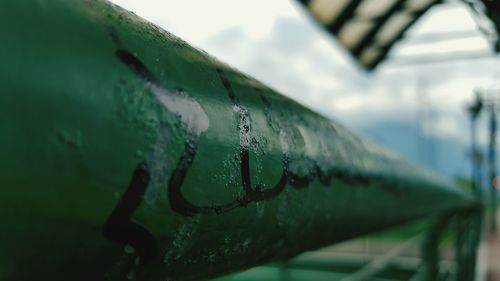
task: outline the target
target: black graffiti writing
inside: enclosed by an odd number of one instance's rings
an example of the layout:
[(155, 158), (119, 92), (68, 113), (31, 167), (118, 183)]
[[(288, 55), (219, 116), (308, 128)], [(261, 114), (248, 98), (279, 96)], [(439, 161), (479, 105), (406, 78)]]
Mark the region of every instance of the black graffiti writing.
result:
[[(191, 216), (197, 214), (220, 214), (228, 212), (237, 208), (246, 206), (251, 203), (273, 199), (277, 196), (289, 185), (295, 189), (302, 189), (308, 187), (312, 181), (317, 180), (324, 186), (329, 186), (333, 178), (347, 184), (366, 184), (378, 177), (374, 175), (370, 176), (347, 172), (340, 169), (331, 168), (326, 171), (322, 170), (315, 161), (308, 159), (310, 168), (306, 175), (301, 176), (291, 170), (288, 152), (285, 148), (288, 144), (282, 144), (282, 173), (277, 183), (271, 188), (265, 189), (259, 184), (251, 186), (249, 141), (251, 137), (251, 125), (249, 112), (240, 102), (222, 69), (216, 69), (217, 74), (226, 91), (231, 102), (238, 116), (240, 143), (239, 159), (240, 157), (241, 184), (244, 195), (231, 202), (220, 205), (199, 206), (187, 201), (182, 192), (183, 183), (196, 156), (198, 144), (198, 136), (187, 128), (184, 148), (168, 183), (168, 200), (173, 211), (185, 216)], [(125, 50), (117, 50), (116, 56), (145, 83), (154, 84), (154, 88), (164, 88), (166, 93), (170, 92), (163, 87), (159, 81), (135, 55)], [(261, 95), (264, 105), (269, 108), (270, 104), (265, 97)], [(282, 133), (286, 135), (285, 131), (280, 131)]]
[[(190, 216), (196, 214), (219, 214), (224, 213), (239, 207), (245, 206), (252, 202), (267, 200), (274, 198), (284, 189), (287, 181), (287, 171), (286, 167), (287, 157), (284, 153), (283, 160), (283, 172), (281, 178), (273, 188), (269, 189), (263, 190), (261, 185), (251, 186), (249, 147), (245, 143), (250, 136), (250, 124), (248, 111), (240, 105), (228, 81), (223, 78), (222, 73), (219, 71), (220, 76), (232, 102), (238, 108), (240, 124), (240, 155), (242, 183), (245, 195), (229, 203), (221, 205), (205, 206), (198, 206), (191, 203), (183, 196), (182, 191), (183, 183), (196, 155), (197, 149), (197, 136), (187, 129), (184, 149), (170, 178), (168, 184), (168, 198), (171, 208), (176, 212), (183, 215)], [(117, 50), (116, 55), (120, 61), (124, 64), (146, 83), (153, 83), (156, 89), (163, 87), (156, 78), (146, 67), (142, 62), (131, 53), (125, 50)]]
[(103, 236), (107, 239), (125, 244), (130, 244), (136, 250), (138, 255), (146, 262), (155, 258), (157, 254), (157, 242), (154, 236), (146, 229), (140, 225), (131, 221), (132, 216), (141, 203), (144, 193), (149, 182), (149, 173), (145, 165), (139, 165), (134, 171), (133, 175), (128, 187), (102, 228)]

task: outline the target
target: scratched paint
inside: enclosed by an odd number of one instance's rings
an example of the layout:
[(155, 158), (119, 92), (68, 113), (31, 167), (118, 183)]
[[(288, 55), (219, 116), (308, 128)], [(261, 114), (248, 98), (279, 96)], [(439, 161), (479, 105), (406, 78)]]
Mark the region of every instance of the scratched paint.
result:
[(283, 258), (419, 217), (471, 206), (473, 200), (446, 181), (400, 158), (392, 152), (356, 135), (341, 125), (317, 114), (189, 45), (180, 39), (113, 5), (99, 0), (73, 1), (25, 1), (3, 0), (0, 4), (0, 78), (0, 172), (0, 219), (3, 223), (0, 236), (0, 280), (31, 280), (50, 275), (52, 280), (190, 280), (203, 279)]

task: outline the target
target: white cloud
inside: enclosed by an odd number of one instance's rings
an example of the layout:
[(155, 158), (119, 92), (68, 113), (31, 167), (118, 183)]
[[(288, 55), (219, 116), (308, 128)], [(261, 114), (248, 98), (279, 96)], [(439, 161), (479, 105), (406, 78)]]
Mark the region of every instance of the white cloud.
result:
[(276, 17), (283, 16), (297, 15), (299, 13), (292, 5), (286, 4), (286, 0), (277, 0), (269, 1), (263, 0), (245, 1), (223, 0), (204, 1), (202, 0), (184, 0), (180, 1), (164, 0), (112, 0), (117, 4), (125, 8), (133, 11), (139, 15), (163, 27), (167, 30), (196, 45), (211, 36), (225, 29), (236, 26), (242, 27), (248, 36), (255, 39), (265, 36), (270, 32), (273, 23)]

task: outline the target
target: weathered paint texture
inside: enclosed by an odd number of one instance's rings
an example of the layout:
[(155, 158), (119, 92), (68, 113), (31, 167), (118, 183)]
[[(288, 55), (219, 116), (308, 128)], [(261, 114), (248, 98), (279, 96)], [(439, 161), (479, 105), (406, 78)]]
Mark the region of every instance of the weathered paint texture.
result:
[(292, 256), (300, 252), (343, 240), (415, 218), (470, 206), (473, 200), (444, 181), (315, 113), (190, 46), (183, 41), (132, 14), (103, 1), (31, 0), (1, 0), (0, 9), (0, 280), (188, 280), (213, 276)]

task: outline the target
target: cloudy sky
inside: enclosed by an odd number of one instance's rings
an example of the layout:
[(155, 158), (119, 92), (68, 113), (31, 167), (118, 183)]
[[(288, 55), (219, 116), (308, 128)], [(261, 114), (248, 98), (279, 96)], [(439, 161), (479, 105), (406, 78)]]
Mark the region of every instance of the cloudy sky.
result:
[[(437, 140), (451, 139), (462, 144), (464, 151), (468, 138), (468, 125), (464, 107), (472, 98), (472, 90), (479, 87), (492, 92), (500, 90), (500, 68), (499, 59), (492, 56), (487, 42), (479, 33), (471, 12), (461, 3), (452, 1), (435, 7), (425, 14), (408, 32), (409, 38), (398, 44), (390, 54), (392, 59), (378, 67), (374, 73), (368, 73), (361, 69), (339, 44), (323, 30), (317, 26), (296, 1), (284, 0), (255, 0), (251, 1), (219, 0), (208, 1), (196, 0), (112, 0), (118, 4), (237, 68), (324, 115), (388, 145), (393, 144), (378, 136), (384, 135), (384, 128), (396, 124), (415, 129), (420, 137)], [(453, 52), (466, 51), (481, 54), (479, 58), (463, 60), (448, 60), (438, 63), (409, 64), (407, 58), (420, 55), (448, 55)], [(432, 32), (469, 32), (477, 36), (442, 42), (422, 44), (419, 39)], [(465, 174), (467, 166), (462, 166), (446, 172)], [(418, 158), (419, 151), (416, 147), (412, 152), (402, 152), (411, 158)], [(480, 133), (482, 142), (486, 142), (486, 124)], [(424, 117), (417, 123), (417, 116)], [(455, 152), (465, 155), (465, 151)], [(402, 129), (401, 134), (409, 133)]]

